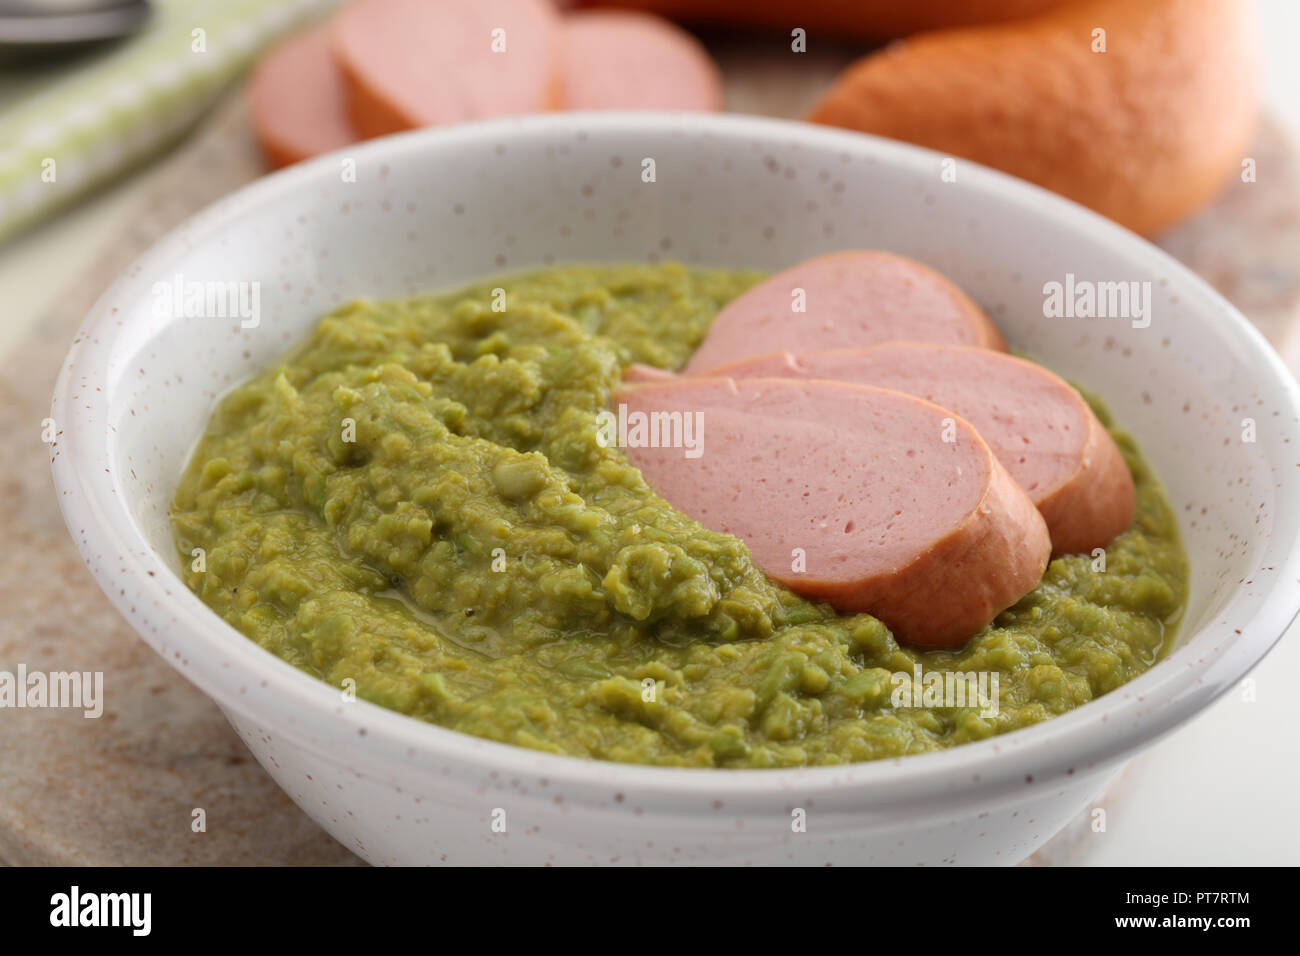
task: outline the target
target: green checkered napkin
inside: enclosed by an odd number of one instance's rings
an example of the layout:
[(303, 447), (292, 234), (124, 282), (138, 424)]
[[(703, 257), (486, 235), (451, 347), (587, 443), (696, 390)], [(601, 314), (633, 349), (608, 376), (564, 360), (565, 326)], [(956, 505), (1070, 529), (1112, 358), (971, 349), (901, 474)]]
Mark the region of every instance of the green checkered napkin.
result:
[(44, 64), (30, 62), (0, 67), (0, 240), (177, 140), (268, 43), (330, 7), (334, 0), (152, 0), (154, 16), (137, 36), (78, 58)]

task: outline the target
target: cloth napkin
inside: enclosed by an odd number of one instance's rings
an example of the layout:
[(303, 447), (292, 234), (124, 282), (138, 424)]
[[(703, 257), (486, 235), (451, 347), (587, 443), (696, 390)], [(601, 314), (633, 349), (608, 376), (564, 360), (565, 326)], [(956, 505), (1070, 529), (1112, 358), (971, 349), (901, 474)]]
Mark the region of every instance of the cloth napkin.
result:
[(44, 62), (25, 59), (0, 68), (0, 240), (155, 154), (181, 137), (268, 43), (328, 10), (335, 0), (152, 0), (153, 15), (142, 31), (132, 37), (76, 57), (45, 57)]

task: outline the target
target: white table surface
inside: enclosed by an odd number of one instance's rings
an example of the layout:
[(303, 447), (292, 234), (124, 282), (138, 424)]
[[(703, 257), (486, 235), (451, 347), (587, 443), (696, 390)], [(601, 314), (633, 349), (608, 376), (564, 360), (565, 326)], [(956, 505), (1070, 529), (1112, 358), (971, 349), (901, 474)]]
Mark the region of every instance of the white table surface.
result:
[[(1256, 700), (1247, 703), (1240, 692), (1228, 695), (1190, 724), (1139, 757), (1129, 769), (1122, 796), (1108, 812), (1107, 832), (1093, 835), (1083, 860), (1096, 865), (1168, 864), (1194, 866), (1219, 865), (1300, 865), (1300, 823), (1296, 819), (1294, 794), (1300, 791), (1300, 740), (1293, 725), (1300, 712), (1292, 675), (1300, 673), (1300, 625), (1295, 625), (1253, 673)], [(0, 247), (0, 300), (5, 306), (0, 328), (0, 355), (21, 340), (54, 298), (88, 266), (148, 188), (152, 170), (145, 167), (90, 200)], [(1300, 132), (1300, 0), (1259, 0), (1265, 25), (1267, 93), (1270, 107)]]

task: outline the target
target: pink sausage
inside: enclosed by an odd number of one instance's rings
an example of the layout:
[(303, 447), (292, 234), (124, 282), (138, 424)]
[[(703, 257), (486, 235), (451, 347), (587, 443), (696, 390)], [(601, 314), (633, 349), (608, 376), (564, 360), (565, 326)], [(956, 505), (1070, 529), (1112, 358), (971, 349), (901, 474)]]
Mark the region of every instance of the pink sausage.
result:
[(364, 136), (377, 136), (412, 128), (542, 111), (557, 106), (560, 51), (558, 14), (546, 0), (358, 0), (340, 11), (332, 25), (333, 50), (347, 83), (350, 116), (354, 127)]
[(946, 407), (972, 424), (1045, 517), (1055, 554), (1086, 553), (1105, 545), (1132, 525), (1137, 507), (1133, 478), (1114, 440), (1074, 387), (1040, 365), (989, 349), (913, 343), (894, 343), (863, 349), (834, 350), (801, 354), (775, 353), (721, 366), (706, 374), (740, 378), (777, 376), (796, 378), (829, 379), (898, 390)]
[(683, 371), (696, 374), (722, 364), (785, 349), (796, 352), (868, 346), (891, 341), (926, 341), (1006, 350), (1001, 334), (979, 307), (942, 275), (908, 258), (880, 251), (847, 251), (816, 257), (769, 277), (728, 304), (716, 317), (705, 338)]
[(829, 381), (779, 379), (679, 378), (627, 387), (616, 393), (612, 404), (622, 415), (699, 412), (699, 455), (691, 458), (682, 447), (626, 447), (627, 455), (657, 494), (708, 528), (740, 537), (766, 575), (802, 595), (830, 602), (839, 612), (867, 611), (887, 623), (899, 640), (923, 648), (958, 647), (1036, 585), (1047, 564), (1051, 546), (1044, 520), (972, 426), (943, 408), (899, 392)]
[(343, 79), (331, 56), (328, 28), (318, 28), (291, 37), (266, 55), (253, 72), (250, 83), (250, 105), (254, 127), (261, 147), (271, 166), (280, 167), (350, 145), (359, 139), (348, 119)]
[(562, 34), (563, 54), (561, 100), (563, 108), (577, 110), (635, 109), (711, 111), (723, 108), (722, 84), (719, 69), (696, 38), (663, 18), (641, 12), (600, 10), (571, 14), (563, 19)]
[(627, 383), (641, 383), (673, 380), (677, 377), (673, 372), (641, 363), (635, 363), (624, 368), (623, 381)]

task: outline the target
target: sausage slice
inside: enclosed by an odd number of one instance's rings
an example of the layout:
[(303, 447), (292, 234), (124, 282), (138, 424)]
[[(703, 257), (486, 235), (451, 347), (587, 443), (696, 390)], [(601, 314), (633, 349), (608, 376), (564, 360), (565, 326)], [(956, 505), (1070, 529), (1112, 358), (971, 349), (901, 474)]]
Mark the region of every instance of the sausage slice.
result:
[(747, 359), (711, 370), (708, 374), (741, 378), (773, 376), (836, 380), (898, 390), (948, 408), (972, 424), (1045, 517), (1056, 555), (1088, 552), (1104, 546), (1133, 523), (1137, 500), (1132, 475), (1112, 437), (1077, 391), (1052, 372), (1032, 362), (987, 349), (913, 343), (894, 343), (863, 349), (834, 350), (793, 355), (787, 352)]
[(923, 648), (958, 647), (1036, 585), (1047, 565), (1051, 545), (1042, 517), (970, 424), (943, 408), (901, 392), (831, 381), (779, 379), (683, 378), (626, 387), (614, 395), (613, 409), (628, 424), (696, 415), (702, 429), (696, 458), (666, 440), (649, 448), (646, 430), (624, 450), (657, 494), (710, 529), (735, 535), (746, 543), (757, 565), (772, 579), (807, 597), (829, 601), (839, 612), (869, 612), (888, 624), (899, 640)]
[(319, 154), (346, 147), (359, 139), (348, 119), (343, 79), (331, 55), (328, 27), (321, 27), (293, 36), (268, 53), (258, 64), (250, 79), (250, 108), (257, 137), (268, 162), (274, 167), (286, 166)]
[(362, 136), (378, 136), (416, 127), (543, 111), (556, 105), (559, 57), (558, 16), (545, 0), (358, 0), (339, 12), (332, 25), (333, 51), (347, 82), (350, 119)]
[(562, 36), (563, 59), (561, 101), (565, 109), (661, 109), (711, 111), (723, 108), (722, 84), (719, 69), (695, 37), (666, 20), (641, 12), (600, 10), (569, 15), (563, 19)]
[(798, 352), (865, 346), (900, 340), (941, 342), (1006, 350), (1000, 331), (973, 301), (941, 274), (911, 259), (881, 251), (845, 251), (813, 258), (774, 275), (743, 293), (720, 311), (701, 344), (683, 371), (695, 374), (728, 362), (785, 349)]

